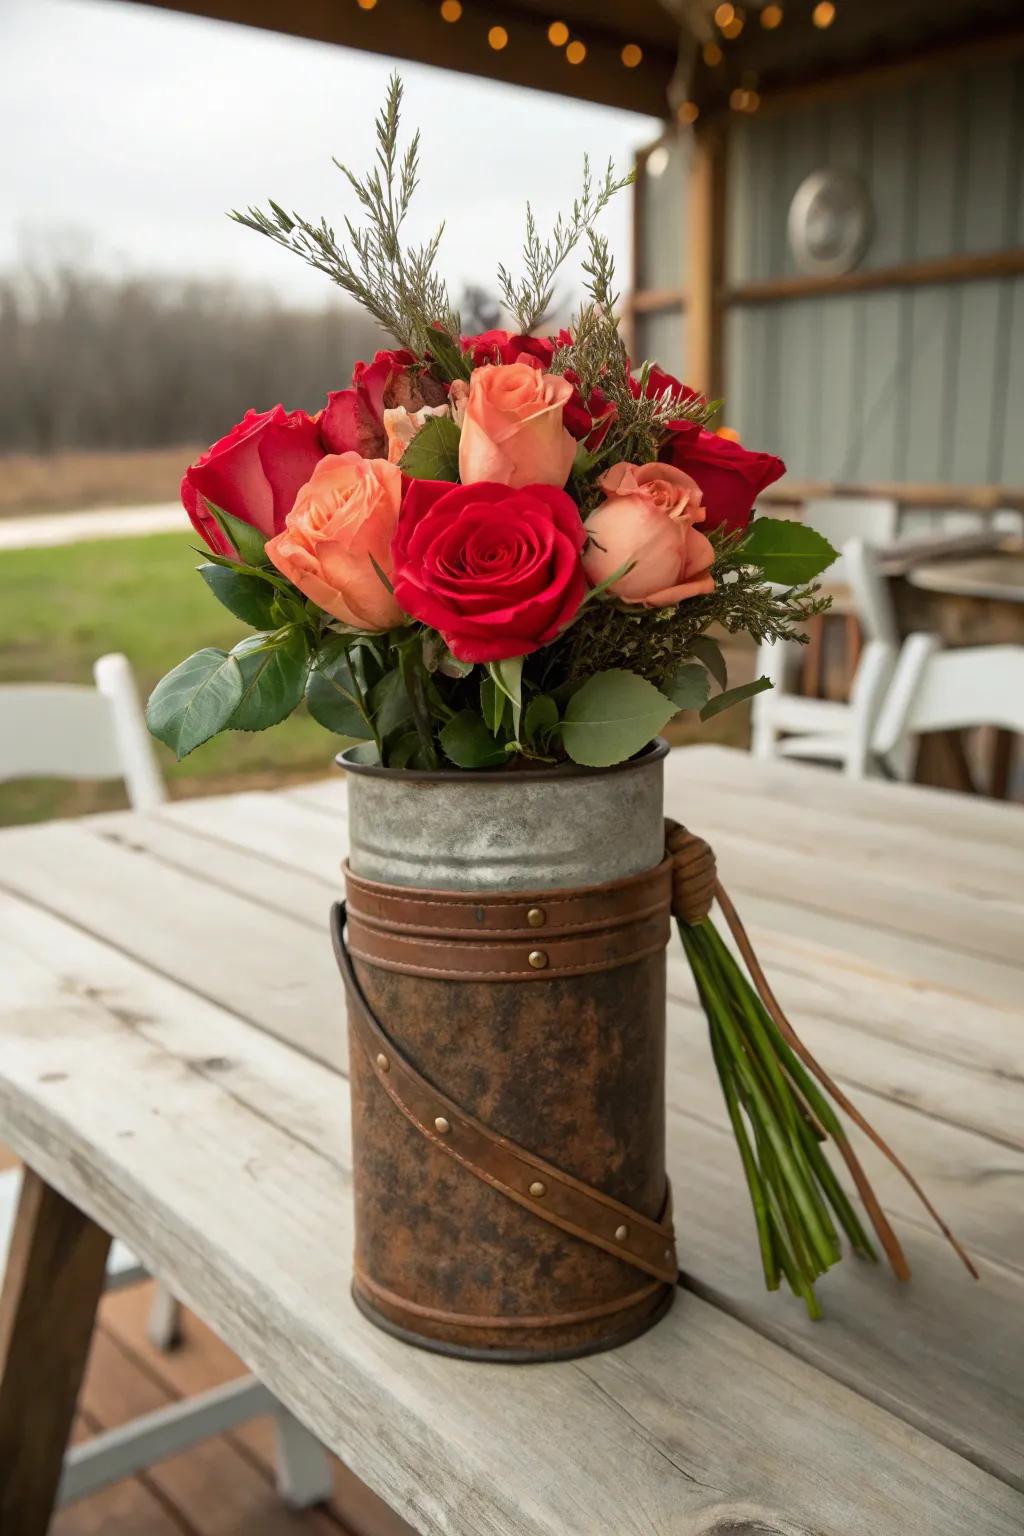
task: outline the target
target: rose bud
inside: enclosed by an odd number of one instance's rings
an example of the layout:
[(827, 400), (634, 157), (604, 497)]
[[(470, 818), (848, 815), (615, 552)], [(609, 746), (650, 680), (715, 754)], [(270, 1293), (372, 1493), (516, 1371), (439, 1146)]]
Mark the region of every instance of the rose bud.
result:
[(545, 373), (538, 361), (525, 353), (519, 361), (508, 365), (484, 365), (472, 371), (460, 442), (459, 465), (462, 484), (489, 482), (517, 488), (529, 485), (565, 486), (576, 451), (576, 441), (563, 425), (563, 409), (573, 395), (573, 385), (561, 376)]
[(206, 500), (268, 537), (279, 532), (299, 490), (309, 479), (323, 455), (317, 423), (303, 411), (287, 413), (280, 404), (265, 412), (248, 411), (242, 421), (207, 451), (186, 472), (181, 483), (181, 501), (194, 527), (212, 551), (234, 558), (237, 553), (206, 506)]
[(636, 466), (621, 461), (599, 478), (607, 499), (586, 518), (584, 526), (590, 540), (582, 556), (585, 573), (593, 586), (599, 585), (629, 562), (631, 568), (606, 590), (622, 601), (662, 608), (715, 589), (710, 570), (715, 555), (708, 539), (692, 525), (704, 519), (700, 488), (690, 476), (669, 465), (654, 463)]
[(326, 456), (297, 495), (282, 532), (266, 544), (266, 553), (277, 569), (305, 595), (330, 615), (357, 629), (382, 632), (402, 622), (402, 612), (374, 565), (391, 577), (391, 542), (397, 523), (402, 491), (402, 476), (397, 466), (381, 459), (365, 459), (355, 452)]
[(746, 449), (736, 440), (706, 429), (692, 422), (680, 421), (668, 423), (669, 436), (661, 451), (662, 457), (694, 480), (700, 487), (707, 517), (706, 526), (708, 530), (723, 526), (732, 531), (741, 531), (748, 525), (755, 502), (761, 492), (785, 473), (784, 462), (776, 456)]

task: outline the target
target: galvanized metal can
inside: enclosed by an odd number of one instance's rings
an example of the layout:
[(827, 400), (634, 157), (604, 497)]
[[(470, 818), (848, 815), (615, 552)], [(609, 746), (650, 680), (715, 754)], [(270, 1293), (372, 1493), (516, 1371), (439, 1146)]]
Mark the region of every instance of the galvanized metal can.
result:
[[(415, 1344), (460, 1356), (513, 1361), (563, 1358), (617, 1345), (648, 1327), (672, 1304), (672, 1280), (620, 1257), (655, 1226), (670, 1232), (664, 1150), (665, 958), (669, 895), (662, 808), (663, 743), (632, 762), (603, 771), (559, 767), (488, 773), (392, 771), (339, 757), (347, 775), (350, 838), (349, 943), (361, 996), (391, 1043), (377, 1051), (349, 1012), (356, 1220), (353, 1294), (362, 1311), (381, 1327)], [(531, 1155), (636, 1217), (599, 1214), (589, 1238), (545, 1219), (545, 1180), (534, 1178), (509, 1199), (517, 1168), (508, 1147)], [(456, 1110), (400, 1112), (392, 1050), (432, 1089)], [(473, 1122), (493, 1133), (501, 1178), (479, 1177), (459, 1155), (459, 1137)]]

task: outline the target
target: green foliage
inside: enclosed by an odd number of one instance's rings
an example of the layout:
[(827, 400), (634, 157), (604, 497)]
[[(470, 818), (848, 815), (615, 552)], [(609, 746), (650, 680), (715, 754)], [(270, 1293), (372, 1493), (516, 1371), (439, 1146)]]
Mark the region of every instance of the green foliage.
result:
[(676, 704), (642, 677), (617, 667), (589, 677), (569, 700), (561, 727), (562, 739), (567, 753), (575, 762), (590, 766), (607, 766), (627, 759), (643, 748), (676, 712)]
[(353, 659), (345, 648), (335, 646), (321, 654), (309, 675), (306, 686), (306, 700), (311, 716), (326, 729), (343, 736), (362, 740), (372, 738), (374, 733), (361, 683), (353, 666)]
[(257, 629), (269, 628), (275, 623), (275, 604), (278, 595), (275, 587), (261, 576), (245, 574), (228, 566), (208, 562), (198, 567), (199, 574), (220, 602), (239, 619)]
[(238, 664), (243, 684), (241, 696), (227, 723), (227, 730), (262, 731), (284, 720), (302, 701), (310, 664), (307, 636), (301, 627), (291, 626), (280, 631), (247, 637), (233, 649), (232, 654)]
[(471, 373), (471, 363), (458, 341), (439, 326), (430, 326), (428, 330), (428, 345), (432, 361), (433, 370), (446, 380), (451, 381), (458, 379), (468, 380)]
[(481, 769), (495, 766), (506, 761), (508, 755), (502, 746), (497, 743), (491, 731), (480, 715), (469, 708), (461, 711), (445, 724), (440, 733), (440, 741), (445, 754), (456, 766), (467, 769)]
[(218, 524), (222, 532), (237, 552), (240, 561), (252, 567), (259, 567), (269, 564), (265, 552), (267, 537), (251, 525), (235, 517), (204, 498), (207, 508)]
[(456, 482), (459, 478), (459, 449), (461, 433), (455, 422), (448, 416), (434, 416), (428, 418), (406, 448), (400, 463), (401, 471), (412, 478)]
[(837, 552), (822, 535), (807, 525), (792, 521), (762, 517), (753, 522), (738, 551), (744, 560), (758, 567), (766, 579), (776, 584), (793, 585), (810, 582), (837, 558)]
[(772, 687), (770, 679), (765, 675), (750, 682), (718, 694), (707, 702), (700, 711), (700, 717), (703, 722), (740, 703)]
[(727, 685), (727, 667), (720, 645), (707, 635), (701, 634), (691, 637), (687, 650), (703, 664), (723, 692)]
[(707, 701), (710, 689), (708, 671), (700, 663), (682, 663), (661, 686), (661, 691), (672, 700), (678, 710), (702, 709)]
[(218, 732), (226, 728), (241, 699), (243, 691), (243, 677), (237, 658), (218, 649), (206, 648), (192, 655), (164, 677), (150, 696), (146, 713), (147, 723), (152, 734), (172, 748), (179, 760)]
[(415, 134), (403, 155), (398, 144), (403, 86), (398, 75), (391, 76), (385, 105), (376, 121), (377, 166), (361, 179), (336, 159), (335, 163), (351, 185), (367, 220), (362, 229), (345, 219), (351, 252), (337, 241), (334, 229), (322, 218), (316, 224), (270, 200), (268, 214), (255, 207), (229, 214), (237, 222), (275, 241), (327, 275), (374, 317), (388, 334), (421, 356), (431, 349), (432, 327), (439, 326), (453, 338), (459, 337), (460, 320), (450, 301), (445, 283), (434, 274), (434, 265), (444, 228), (443, 222), (424, 245), (405, 248), (402, 231), (418, 181), (419, 133)]

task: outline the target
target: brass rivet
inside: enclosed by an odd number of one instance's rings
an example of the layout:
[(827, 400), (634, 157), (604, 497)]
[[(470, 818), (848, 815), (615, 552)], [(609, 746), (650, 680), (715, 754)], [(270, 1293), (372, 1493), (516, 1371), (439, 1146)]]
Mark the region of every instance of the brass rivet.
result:
[(538, 970), (546, 967), (548, 963), (548, 957), (546, 953), (539, 950), (531, 951), (528, 957), (528, 962), (531, 967)]
[(527, 914), (527, 921), (530, 926), (536, 928), (544, 925), (546, 918), (546, 914), (542, 908), (535, 907), (530, 909)]
[(434, 1122), (436, 1130), (443, 1135), (448, 1134), (451, 1128), (448, 1120), (443, 1116), (436, 1116)]
[(389, 1071), (390, 1065), (388, 1058), (384, 1053), (379, 1053), (376, 1057), (376, 1063), (379, 1069), (384, 1072)]
[(539, 1181), (533, 1181), (529, 1187), (529, 1193), (536, 1198), (542, 1198), (546, 1193), (546, 1188), (545, 1184)]
[(629, 1234), (628, 1227), (623, 1224), (616, 1228), (614, 1235), (617, 1241), (624, 1242), (627, 1238)]

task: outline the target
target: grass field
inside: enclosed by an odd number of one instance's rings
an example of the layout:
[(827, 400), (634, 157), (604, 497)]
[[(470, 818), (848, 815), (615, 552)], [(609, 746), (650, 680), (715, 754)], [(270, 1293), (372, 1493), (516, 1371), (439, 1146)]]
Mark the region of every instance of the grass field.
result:
[[(247, 631), (212, 596), (196, 572), (191, 533), (184, 532), (7, 552), (3, 560), (3, 601), (0, 605), (0, 681), (90, 682), (93, 660), (106, 651), (122, 650), (132, 663), (144, 699), (163, 673), (201, 645), (229, 647)], [(207, 743), (178, 765), (169, 751), (157, 743), (160, 763), (175, 797), (267, 786), (328, 773), (337, 742), (301, 711), (280, 726), (262, 734), (228, 733)], [(38, 820), (118, 807), (126, 803), (119, 785), (47, 780), (0, 784), (0, 824)], [(698, 739), (745, 745), (747, 730), (746, 710), (736, 709), (702, 727), (688, 717), (675, 723), (668, 733), (675, 742)], [(750, 675), (751, 650), (734, 669), (736, 683)]]

